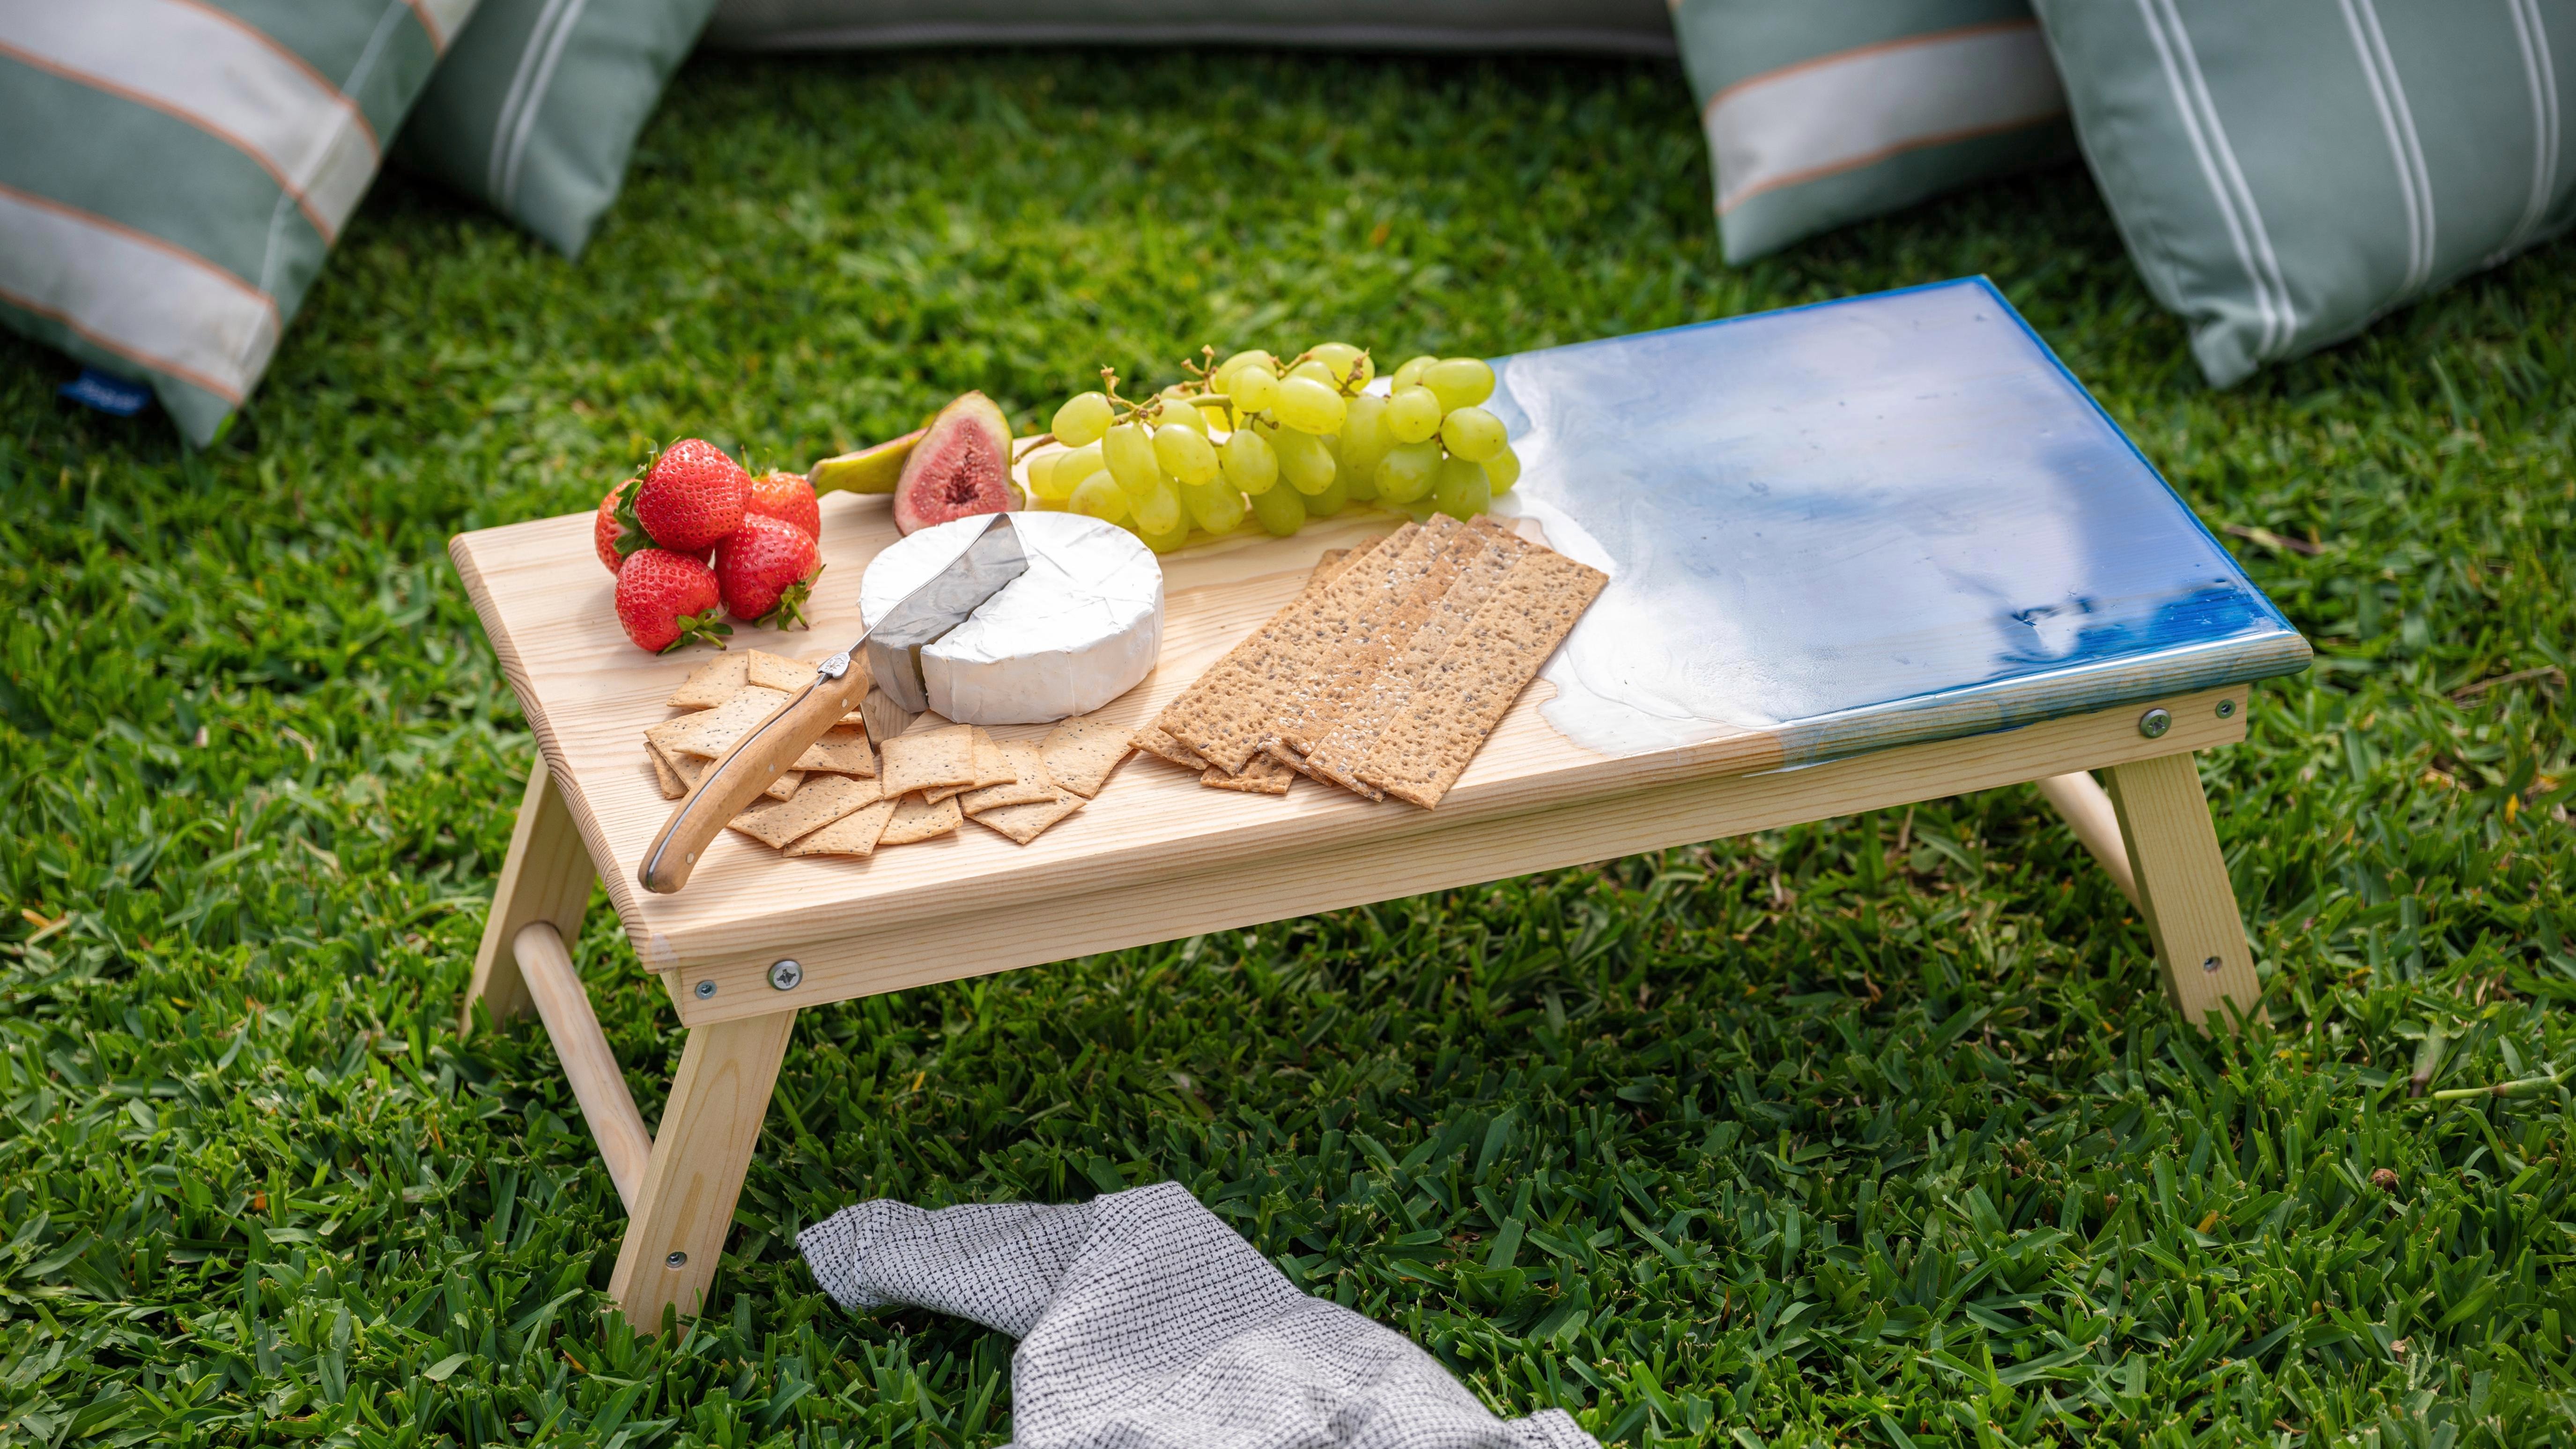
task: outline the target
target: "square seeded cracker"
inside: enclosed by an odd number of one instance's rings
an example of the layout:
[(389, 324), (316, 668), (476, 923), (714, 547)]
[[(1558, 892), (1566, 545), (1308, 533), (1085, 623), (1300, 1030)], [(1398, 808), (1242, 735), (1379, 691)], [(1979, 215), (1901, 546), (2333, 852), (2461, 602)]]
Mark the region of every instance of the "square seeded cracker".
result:
[(1133, 746), (1140, 751), (1184, 768), (1195, 770), (1208, 768), (1205, 760), (1187, 747), (1180, 744), (1157, 726), (1149, 724), (1135, 731), (1131, 739)]
[(783, 848), (797, 839), (878, 801), (880, 794), (875, 780), (838, 775), (819, 775), (787, 801), (762, 801), (749, 807), (728, 822), (729, 826), (774, 848)]
[(803, 689), (817, 678), (817, 668), (812, 664), (790, 659), (763, 650), (746, 650), (746, 682), (752, 685), (792, 692)]
[(745, 684), (750, 661), (747, 652), (727, 651), (701, 665), (689, 675), (667, 701), (669, 707), (694, 710), (713, 708), (723, 703)]
[(897, 808), (896, 800), (881, 799), (792, 842), (783, 852), (790, 857), (829, 855), (866, 857), (872, 854)]
[(1250, 794), (1281, 796), (1288, 794), (1297, 774), (1287, 766), (1265, 754), (1253, 758), (1240, 773), (1231, 776), (1210, 766), (1202, 775), (1201, 783), (1204, 787)]
[[(706, 758), (670, 752), (653, 739), (648, 731), (646, 743), (648, 756), (653, 759), (659, 772), (665, 772), (674, 777), (679, 787), (678, 795), (666, 794), (666, 798), (682, 798), (715, 762)], [(800, 771), (790, 770), (780, 774), (762, 793), (769, 798), (783, 800), (793, 797), (804, 778)]]
[(1108, 723), (1097, 716), (1082, 716), (1061, 721), (1040, 743), (1042, 760), (1049, 778), (1062, 788), (1086, 799), (1096, 796), (1131, 751), (1130, 729)]
[(1046, 830), (1081, 809), (1088, 803), (1083, 797), (1066, 790), (1054, 801), (1005, 806), (984, 811), (971, 817), (977, 822), (1025, 847)]
[(972, 787), (976, 780), (972, 726), (946, 725), (901, 735), (882, 741), (879, 779), (885, 795), (898, 796), (952, 785)]
[(663, 747), (666, 754), (685, 754), (711, 759), (720, 758), (741, 736), (767, 720), (789, 700), (788, 693), (747, 684), (717, 706), (663, 722), (645, 733)]
[(910, 796), (900, 800), (878, 842), (880, 847), (919, 842), (955, 832), (962, 825), (963, 813), (953, 798), (933, 805)]
[(1014, 778), (967, 792), (959, 797), (961, 808), (970, 819), (987, 810), (1011, 806), (1052, 802), (1062, 794), (1047, 773), (1039, 746), (1034, 742), (1014, 740), (1002, 743), (999, 748), (1012, 767)]

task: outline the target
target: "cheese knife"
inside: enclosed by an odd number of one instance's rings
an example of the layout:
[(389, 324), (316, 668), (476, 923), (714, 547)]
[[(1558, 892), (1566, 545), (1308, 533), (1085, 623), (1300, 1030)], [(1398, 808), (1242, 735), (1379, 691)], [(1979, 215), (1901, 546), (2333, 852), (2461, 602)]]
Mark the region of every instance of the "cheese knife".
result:
[(916, 713), (928, 707), (918, 651), (956, 626), (1028, 568), (1024, 546), (1008, 512), (989, 515), (955, 559), (872, 622), (849, 647), (818, 664), (816, 678), (757, 726), (745, 733), (681, 800), (645, 854), (637, 879), (647, 890), (667, 894), (682, 889), (715, 836), (789, 766), (857, 706), (873, 681), (898, 703)]

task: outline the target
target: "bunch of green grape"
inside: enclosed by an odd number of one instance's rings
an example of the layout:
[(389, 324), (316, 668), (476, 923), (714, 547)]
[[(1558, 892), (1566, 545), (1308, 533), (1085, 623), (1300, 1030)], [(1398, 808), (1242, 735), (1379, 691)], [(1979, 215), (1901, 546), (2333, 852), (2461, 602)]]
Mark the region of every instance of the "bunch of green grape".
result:
[(1375, 375), (1369, 353), (1347, 343), (1324, 343), (1283, 364), (1270, 351), (1245, 350), (1139, 402), (1119, 396), (1115, 372), (1103, 369), (1104, 388), (1069, 398), (1053, 415), (1052, 432), (1064, 451), (1035, 455), (1027, 471), (1034, 507), (1076, 511), (1127, 527), (1158, 553), (1181, 547), (1195, 528), (1214, 534), (1234, 533), (1250, 517), (1273, 536), (1293, 535), (1311, 517), (1330, 517), (1357, 503), (1370, 503), (1425, 520), (1435, 511), (1471, 519), (1516, 482), (1521, 469), (1500, 419), (1481, 405), (1494, 393), (1495, 373), (1481, 359), (1415, 357), (1397, 369), (1384, 396), (1367, 391)]

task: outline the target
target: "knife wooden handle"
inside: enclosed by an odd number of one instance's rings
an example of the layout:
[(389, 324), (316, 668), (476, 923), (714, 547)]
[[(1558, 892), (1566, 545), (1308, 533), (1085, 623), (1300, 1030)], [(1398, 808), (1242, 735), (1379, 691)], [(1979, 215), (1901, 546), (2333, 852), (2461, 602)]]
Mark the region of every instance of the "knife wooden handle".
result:
[(868, 671), (853, 664), (837, 679), (819, 678), (740, 740), (679, 803), (647, 851), (637, 877), (647, 891), (674, 893), (686, 884), (700, 858), (725, 825), (762, 794), (777, 777), (857, 705), (869, 685)]

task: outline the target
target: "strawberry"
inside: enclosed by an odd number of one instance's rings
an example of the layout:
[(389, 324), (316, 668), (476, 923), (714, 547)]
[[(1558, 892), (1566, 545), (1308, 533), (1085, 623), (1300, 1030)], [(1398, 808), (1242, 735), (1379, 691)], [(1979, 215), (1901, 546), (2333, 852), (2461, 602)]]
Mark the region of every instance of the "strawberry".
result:
[(770, 471), (752, 479), (746, 501), (746, 514), (772, 517), (791, 524), (818, 540), (820, 532), (819, 504), (811, 483), (802, 475), (778, 471)]
[(700, 559), (657, 548), (641, 548), (628, 555), (619, 568), (615, 597), (618, 615), (632, 643), (651, 652), (665, 653), (691, 642), (720, 643), (731, 629), (720, 621), (720, 593), (714, 572)]
[(716, 546), (714, 574), (726, 607), (738, 618), (784, 629), (802, 623), (801, 610), (820, 571), (816, 541), (794, 525), (755, 513), (744, 518), (743, 527)]
[(595, 520), (594, 533), (595, 552), (613, 576), (617, 573), (625, 555), (638, 548), (651, 546), (641, 531), (619, 518), (620, 498), (628, 485), (622, 484), (611, 488), (602, 500)]
[(637, 477), (623, 486), (617, 512), (621, 521), (641, 530), (656, 546), (676, 552), (701, 557), (740, 526), (750, 479), (732, 459), (710, 443), (694, 438), (680, 440), (658, 454)]

